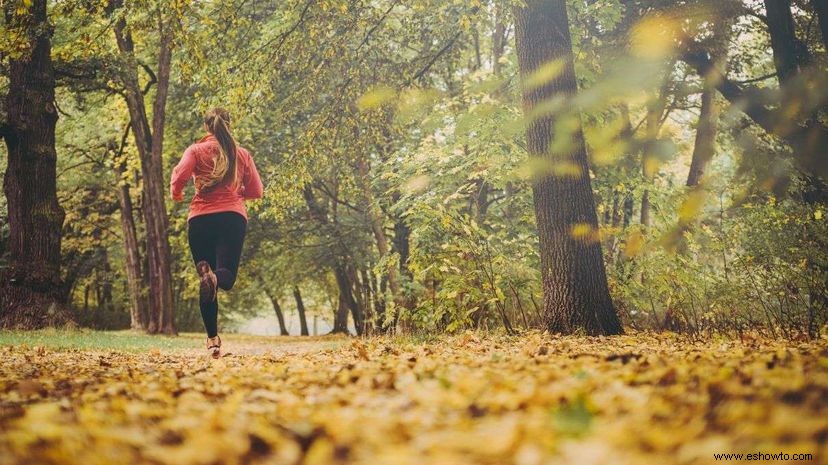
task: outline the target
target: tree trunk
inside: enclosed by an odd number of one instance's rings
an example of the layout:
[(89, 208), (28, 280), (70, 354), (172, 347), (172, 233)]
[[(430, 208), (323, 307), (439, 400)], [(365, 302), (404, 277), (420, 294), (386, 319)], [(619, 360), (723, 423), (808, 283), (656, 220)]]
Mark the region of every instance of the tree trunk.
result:
[[(383, 226), (384, 218), (371, 189), (369, 177), (370, 167), (367, 160), (362, 156), (357, 163), (358, 175), (360, 180), (360, 184), (367, 210), (368, 217), (380, 259), (386, 258), (390, 252), (389, 242)], [(394, 266), (388, 267), (388, 278), (393, 297), (396, 299), (400, 294), (400, 289), (397, 270)]]
[(270, 291), (265, 291), (272, 305), (278, 321), (281, 336), (288, 336), (289, 334), (285, 322), (282, 309), (277, 299)]
[(821, 31), (823, 43), (826, 51), (828, 51), (828, 0), (811, 0), (811, 2), (817, 15)]
[(697, 129), (694, 150), (692, 156), (690, 169), (686, 183), (687, 187), (694, 187), (698, 186), (705, 171), (707, 164), (713, 157), (715, 153), (715, 142), (717, 127), (717, 112), (715, 108), (715, 93), (714, 89), (706, 88), (702, 94), (701, 112), (699, 118)]
[(625, 229), (629, 227), (632, 221), (634, 213), (634, 200), (631, 194), (626, 194), (623, 204), (623, 228)]
[(614, 189), (613, 194), (613, 198), (611, 218), (611, 228), (617, 228), (621, 224), (622, 216), (622, 212), (620, 208), (620, 192)]
[(767, 22), (775, 66), (780, 84), (784, 83), (801, 72), (803, 67), (807, 65), (809, 61), (807, 47), (796, 38), (795, 24), (791, 9), (791, 0), (764, 0), (767, 14)]
[[(618, 334), (623, 331), (609, 294), (600, 243), (596, 240), (572, 237), (573, 226), (585, 224), (596, 232), (598, 224), (589, 174), (585, 142), (580, 128), (573, 134), (553, 134), (557, 137), (571, 137), (571, 149), (563, 153), (554, 153), (549, 149), (555, 120), (552, 115), (545, 114), (529, 122), (526, 133), (527, 145), (531, 156), (541, 157), (550, 163), (561, 162), (573, 164), (579, 168), (581, 175), (577, 177), (544, 176), (533, 184), (534, 205), (540, 242), (540, 254), (542, 270), (544, 319), (548, 330), (558, 333), (571, 333), (583, 328), (588, 334)], [(564, 0), (529, 0), (526, 8), (516, 7), (516, 42), (520, 75), (525, 79), (542, 66), (554, 60), (566, 60), (564, 69), (555, 79), (536, 87), (523, 89), (523, 102), (525, 113), (531, 115), (536, 106), (561, 96), (574, 96), (577, 91), (567, 13)]]
[(297, 311), (300, 321), (301, 335), (305, 336), (309, 335), (308, 327), (306, 317), (306, 313), (300, 290), (298, 286), (294, 286), (293, 291), (294, 298), (296, 303)]
[(341, 291), (338, 296), (338, 305), (335, 313), (334, 324), (331, 334), (350, 334), (347, 327), (348, 315), (348, 305)]
[(359, 272), (361, 287), (361, 292), (363, 296), (363, 300), (365, 303), (365, 310), (366, 330), (372, 334), (376, 331), (377, 326), (376, 313), (376, 308), (372, 307), (374, 302), (371, 287), (371, 277), (366, 268), (361, 268)]
[[(645, 129), (646, 144), (641, 159), (641, 165), (643, 180), (646, 186), (651, 185), (653, 179), (658, 172), (652, 166), (658, 166), (654, 163), (655, 157), (652, 152), (654, 146), (658, 139), (661, 127), (661, 120), (664, 109), (664, 103), (666, 91), (662, 89), (655, 96), (647, 106), (646, 122)], [(651, 207), (650, 192), (649, 188), (645, 188), (642, 194), (640, 216), (640, 223), (645, 230), (651, 226)], [(666, 81), (670, 78), (666, 77), (663, 87), (666, 87)]]
[[(334, 271), (339, 291), (339, 296), (340, 304), (337, 313), (336, 322), (334, 332), (348, 332), (347, 325), (347, 311), (350, 310), (357, 335), (361, 335), (363, 331), (363, 320), (361, 310), (354, 297), (352, 291), (353, 287), (347, 271), (347, 265), (337, 263), (334, 267)], [(344, 314), (342, 316), (342, 304), (345, 303)]]
[(61, 254), (61, 237), (64, 212), (57, 199), (56, 190), (56, 169), (55, 128), (58, 116), (54, 101), (55, 76), (51, 56), (51, 41), (52, 28), (49, 23), (46, 0), (33, 0), (24, 14), (17, 14), (18, 2), (6, 2), (4, 6), (6, 29), (20, 31), (20, 36), (29, 42), (30, 49), (21, 57), (8, 60), (8, 86), (5, 104), (6, 122), (0, 125), (0, 135), (5, 141), (8, 159), (3, 188), (7, 201), (9, 229), (8, 251), (9, 264), (0, 272), (0, 327), (29, 329), (65, 324), (72, 319), (65, 305), (66, 294), (60, 276)]
[(711, 83), (707, 83), (701, 97), (701, 109), (697, 127), (695, 143), (690, 169), (686, 183), (687, 187), (694, 187), (698, 186), (704, 174), (706, 166), (715, 154), (715, 146), (717, 130), (718, 113), (715, 100), (715, 88)]
[(133, 41), (124, 18), (115, 22), (114, 30), (119, 49), (125, 61), (125, 92), (132, 130), (140, 157), (143, 181), (143, 200), (142, 211), (146, 228), (146, 250), (148, 261), (149, 303), (149, 315), (146, 326), (148, 332), (174, 334), (172, 284), (170, 265), (170, 251), (167, 237), (168, 223), (165, 201), (166, 186), (163, 179), (162, 158), (163, 129), (165, 118), (165, 108), (169, 82), (171, 58), (171, 36), (161, 27), (161, 37), (155, 101), (153, 107), (152, 132), (148, 119), (142, 93), (138, 81), (138, 72)]
[(641, 203), (640, 216), (640, 223), (644, 228), (648, 228), (651, 224), (650, 207), (651, 207), (650, 200), (650, 193), (648, 189), (645, 189), (642, 195)]
[(119, 179), (119, 188), (118, 192), (121, 215), (121, 224), (125, 250), (130, 306), (131, 330), (146, 330), (146, 320), (147, 316), (146, 301), (144, 293), (144, 281), (141, 269), (141, 260), (137, 233), (129, 184), (123, 182), (122, 178), (125, 168), (122, 164), (115, 169)]
[(100, 302), (104, 308), (110, 311), (114, 309), (112, 290), (112, 270), (107, 251), (104, 248), (103, 253), (103, 275), (101, 290), (101, 297)]
[(501, 75), (502, 65), (500, 59), (504, 52), (505, 46), (505, 29), (504, 16), (505, 10), (501, 2), (496, 2), (495, 7), (495, 22), (492, 34), (492, 58), (493, 74), (498, 77)]

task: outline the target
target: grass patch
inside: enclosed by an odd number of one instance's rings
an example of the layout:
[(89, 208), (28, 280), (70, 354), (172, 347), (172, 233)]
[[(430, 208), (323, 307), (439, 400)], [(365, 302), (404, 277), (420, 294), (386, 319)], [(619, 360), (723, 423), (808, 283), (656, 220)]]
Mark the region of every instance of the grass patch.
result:
[(200, 336), (193, 334), (184, 334), (177, 336), (147, 335), (130, 331), (100, 331), (80, 329), (44, 329), (32, 331), (0, 331), (0, 346), (39, 346), (56, 349), (90, 349), (136, 351), (150, 350), (155, 348), (164, 350), (177, 349), (187, 349), (199, 347)]

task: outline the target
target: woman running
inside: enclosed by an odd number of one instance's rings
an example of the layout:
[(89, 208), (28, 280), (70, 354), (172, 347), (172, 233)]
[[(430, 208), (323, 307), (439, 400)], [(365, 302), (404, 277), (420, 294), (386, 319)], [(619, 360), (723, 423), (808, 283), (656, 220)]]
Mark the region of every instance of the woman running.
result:
[(209, 133), (185, 151), (181, 160), (172, 172), (171, 193), (175, 201), (183, 201), (183, 191), (189, 180), (193, 177), (196, 191), (190, 205), (188, 220), (188, 241), (200, 280), (199, 300), (201, 313), (207, 333), (207, 348), (213, 358), (220, 358), (221, 340), (218, 335), (217, 322), (218, 309), (217, 288), (227, 291), (232, 288), (236, 280), (247, 223), (245, 200), (262, 198), (263, 186), (250, 153), (237, 144), (231, 133), (229, 112), (219, 107), (207, 112), (204, 118), (204, 129)]

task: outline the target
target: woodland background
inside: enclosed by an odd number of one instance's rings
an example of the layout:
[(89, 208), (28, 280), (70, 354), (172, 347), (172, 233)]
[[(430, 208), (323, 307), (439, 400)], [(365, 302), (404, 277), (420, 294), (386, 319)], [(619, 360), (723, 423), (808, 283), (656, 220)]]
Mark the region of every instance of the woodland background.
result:
[[(27, 215), (13, 215), (6, 197), (18, 186), (45, 178), (8, 168), (0, 204), (0, 267), (4, 268), (2, 326), (38, 327), (71, 320), (98, 329), (134, 328), (154, 333), (201, 330), (196, 283), (186, 241), (186, 203), (172, 204), (167, 189), (169, 173), (186, 147), (202, 135), (201, 114), (213, 105), (230, 109), (238, 141), (252, 152), (265, 183), (265, 199), (250, 205), (251, 217), (240, 279), (222, 304), (221, 325), (228, 330), (257, 315), (295, 313), (329, 319), (335, 332), (378, 333), (392, 331), (452, 332), (469, 328), (516, 329), (544, 326), (538, 235), (531, 184), (541, 177), (565, 178), (585, 175), (569, 163), (546, 163), (528, 154), (514, 11), (517, 1), (182, 0), (4, 1), (0, 94), (7, 102), (0, 116), (0, 132), (10, 145), (10, 111), (53, 101), (57, 119), (52, 158), (57, 181), (51, 200), (28, 199)], [(542, 102), (539, 111), (555, 114), (553, 146), (562, 151), (582, 120), (598, 223), (570, 225), (573, 238), (601, 246), (611, 297), (625, 327), (701, 334), (758, 332), (775, 337), (815, 338), (826, 323), (827, 262), (825, 207), (828, 3), (824, 0), (580, 0), (566, 2), (579, 95)], [(39, 283), (38, 314), (21, 317), (9, 309), (13, 279), (38, 279), (41, 273), (25, 264), (10, 233), (10, 223), (30, 219), (50, 238), (52, 275)], [(33, 50), (44, 64), (40, 94), (20, 95), (20, 60)], [(522, 81), (530, 88), (556, 79), (566, 68), (552, 61)], [(0, 150), (0, 166), (11, 168), (7, 150)]]

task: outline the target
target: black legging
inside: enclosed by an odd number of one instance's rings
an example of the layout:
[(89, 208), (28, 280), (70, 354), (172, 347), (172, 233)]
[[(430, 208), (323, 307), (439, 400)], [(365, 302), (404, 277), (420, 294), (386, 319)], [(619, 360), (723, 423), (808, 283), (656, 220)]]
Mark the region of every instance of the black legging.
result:
[[(188, 221), (188, 239), (194, 262), (206, 261), (214, 272), (217, 278), (218, 287), (226, 291), (232, 288), (236, 280), (242, 248), (246, 231), (246, 219), (241, 215), (234, 212), (222, 212), (197, 216)], [(212, 302), (200, 303), (200, 309), (208, 337), (216, 337), (217, 331), (218, 299)]]

